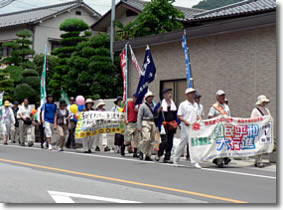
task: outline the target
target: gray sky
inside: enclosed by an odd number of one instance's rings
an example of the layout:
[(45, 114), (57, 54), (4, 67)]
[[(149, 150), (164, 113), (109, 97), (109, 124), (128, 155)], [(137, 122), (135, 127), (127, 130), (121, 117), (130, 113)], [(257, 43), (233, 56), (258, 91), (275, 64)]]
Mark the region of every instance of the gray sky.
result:
[[(8, 13), (23, 10), (40, 7), (49, 5), (53, 4), (57, 4), (67, 2), (72, 0), (15, 0), (14, 2), (9, 5), (5, 7), (0, 9), (0, 14)], [(86, 3), (99, 13), (103, 15), (104, 13), (110, 9), (112, 0), (84, 0), (85, 4)], [(177, 6), (190, 7), (197, 4), (200, 0), (176, 0), (174, 4), (175, 5)], [(120, 0), (116, 0), (117, 3)]]

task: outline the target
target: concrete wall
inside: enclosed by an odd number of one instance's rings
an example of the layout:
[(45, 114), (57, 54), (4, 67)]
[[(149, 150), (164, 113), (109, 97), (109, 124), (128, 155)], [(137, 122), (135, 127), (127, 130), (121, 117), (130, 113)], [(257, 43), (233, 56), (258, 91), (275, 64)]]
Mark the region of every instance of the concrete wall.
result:
[[(93, 24), (94, 22), (98, 20), (98, 18), (97, 17), (89, 16), (91, 15), (87, 10), (82, 7), (81, 7), (74, 9), (69, 12), (64, 13), (56, 17), (43, 22), (35, 27), (34, 40), (34, 50), (38, 53), (44, 53), (44, 48), (45, 44), (48, 44), (48, 53), (50, 53), (51, 49), (51, 43), (47, 41), (49, 40), (47, 39), (61, 39), (60, 36), (63, 33), (59, 29), (60, 24), (66, 19), (71, 18), (76, 18), (81, 19), (86, 22), (89, 26)], [(82, 15), (80, 16), (75, 14), (76, 11), (81, 11)]]
[[(276, 119), (276, 48), (276, 26), (261, 28), (219, 35), (188, 40), (193, 78), (195, 87), (202, 95), (201, 102), (204, 106), (206, 117), (210, 107), (215, 101), (215, 94), (218, 89), (222, 89), (227, 93), (226, 96), (229, 100), (229, 105), (233, 116), (238, 117), (249, 117), (256, 101), (258, 95), (263, 94), (270, 98), (271, 102), (268, 106), (272, 115)], [(159, 100), (160, 80), (182, 79), (186, 79), (184, 52), (180, 42), (151, 46), (151, 51), (157, 70), (157, 76), (154, 82), (150, 85), (150, 89), (157, 96), (156, 100)], [(136, 91), (138, 80), (138, 75), (131, 62), (129, 62), (129, 93), (130, 95)], [(141, 67), (143, 63), (145, 52), (145, 48), (134, 49), (138, 61)]]

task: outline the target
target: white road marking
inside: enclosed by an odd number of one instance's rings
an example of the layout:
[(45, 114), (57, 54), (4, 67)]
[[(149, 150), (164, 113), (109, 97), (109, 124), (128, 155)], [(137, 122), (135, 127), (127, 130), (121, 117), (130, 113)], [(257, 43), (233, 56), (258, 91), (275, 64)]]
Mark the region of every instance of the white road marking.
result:
[(141, 203), (141, 202), (126, 200), (112, 198), (106, 197), (97, 196), (89, 195), (85, 195), (73, 193), (62, 192), (52, 191), (48, 191), (48, 192), (52, 198), (53, 198), (56, 203), (76, 203), (69, 197), (78, 198), (89, 199), (94, 200), (107, 202), (116, 203)]
[[(95, 153), (91, 154), (74, 152), (70, 151), (64, 151), (60, 153), (65, 153), (77, 155), (95, 157), (113, 159), (127, 161), (139, 162), (145, 164), (160, 164), (173, 167), (177, 167), (173, 164), (169, 164), (163, 163), (162, 162), (158, 163), (154, 161), (142, 161), (138, 159), (132, 159), (121, 157), (115, 157), (111, 156), (99, 155)], [(204, 168), (195, 170), (202, 170), (213, 171), (223, 173), (237, 174), (240, 175), (251, 176), (263, 178), (276, 179), (276, 177), (270, 176), (260, 175), (256, 174), (246, 173), (234, 171), (228, 171), (220, 169), (207, 168)], [(27, 149), (32, 149), (37, 150), (42, 149), (40, 150), (50, 152), (49, 150), (45, 149), (38, 148), (32, 147), (22, 147), (14, 145), (8, 145), (8, 147), (13, 147)], [(182, 165), (178, 166), (180, 167), (193, 168), (192, 166)], [(0, 145), (0, 146), (7, 147), (6, 145)], [(51, 151), (55, 151), (57, 150), (53, 150)]]
[(276, 179), (276, 177), (270, 176), (261, 175), (248, 173), (239, 172), (233, 171), (229, 171), (217, 169), (206, 168), (202, 168), (202, 170), (213, 171), (224, 173), (228, 173), (242, 175), (250, 176), (259, 177), (263, 178)]

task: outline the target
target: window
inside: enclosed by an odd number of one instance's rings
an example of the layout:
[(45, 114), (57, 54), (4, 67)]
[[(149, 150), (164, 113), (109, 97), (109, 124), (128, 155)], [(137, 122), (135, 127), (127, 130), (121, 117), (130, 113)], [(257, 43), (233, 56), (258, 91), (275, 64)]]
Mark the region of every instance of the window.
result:
[(187, 87), (187, 80), (185, 79), (179, 79), (177, 80), (172, 80), (160, 81), (160, 98), (162, 98), (162, 90), (164, 90), (166, 88), (172, 88), (173, 98), (173, 99), (177, 106), (179, 106), (180, 103), (185, 100), (185, 90)]
[(127, 10), (126, 13), (126, 17), (135, 16), (137, 16), (137, 13), (131, 10)]
[(7, 57), (11, 55), (12, 49), (13, 48), (8, 47), (4, 47), (3, 44), (4, 43), (0, 43), (0, 53), (3, 57)]
[(75, 14), (81, 16), (82, 15), (81, 11), (76, 11)]
[(59, 41), (52, 40), (50, 41), (51, 45), (51, 51), (57, 48), (60, 48), (61, 46), (59, 43)]

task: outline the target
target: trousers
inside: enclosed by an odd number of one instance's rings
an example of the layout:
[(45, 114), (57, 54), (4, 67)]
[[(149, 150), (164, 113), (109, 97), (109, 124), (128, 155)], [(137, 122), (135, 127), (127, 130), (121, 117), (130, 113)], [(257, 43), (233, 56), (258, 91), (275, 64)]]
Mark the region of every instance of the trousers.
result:
[(159, 146), (158, 155), (159, 157), (163, 156), (165, 150), (165, 158), (163, 159), (168, 160), (170, 160), (171, 154), (171, 152), (173, 145), (174, 131), (166, 131), (166, 135), (161, 135), (161, 142)]
[(152, 153), (154, 145), (153, 142), (155, 141), (156, 127), (154, 122), (150, 121), (144, 121), (146, 120), (142, 121), (142, 140), (140, 143), (140, 148), (141, 152), (143, 152), (146, 156), (150, 157)]

